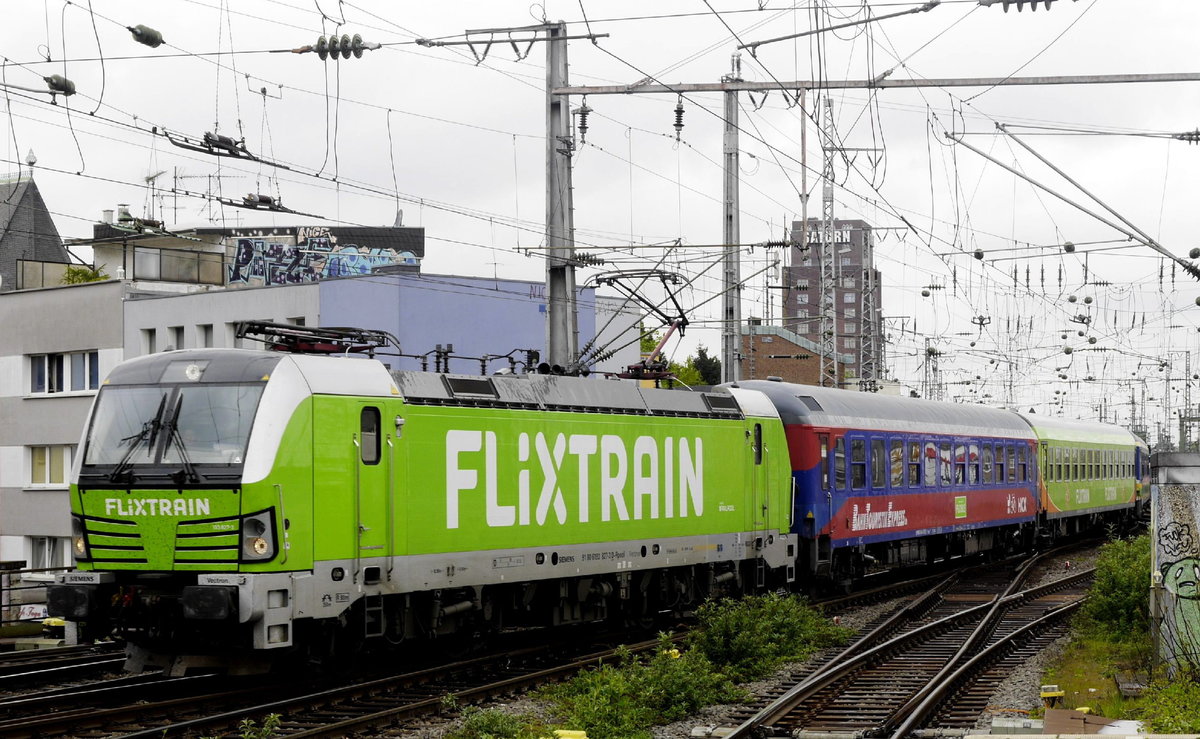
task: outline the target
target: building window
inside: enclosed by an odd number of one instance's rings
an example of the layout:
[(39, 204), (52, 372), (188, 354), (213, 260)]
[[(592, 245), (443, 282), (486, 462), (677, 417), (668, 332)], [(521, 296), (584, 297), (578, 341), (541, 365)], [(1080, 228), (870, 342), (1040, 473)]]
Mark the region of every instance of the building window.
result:
[(99, 364), (97, 351), (54, 354), (30, 355), (30, 393), (41, 394), (95, 390), (99, 388)]
[(843, 304), (857, 304), (857, 294), (853, 292), (847, 292), (843, 294)]
[(844, 339), (844, 348), (848, 349), (852, 349), (857, 348), (858, 344), (856, 338), (848, 337)]
[(852, 256), (842, 256), (841, 261), (841, 266), (853, 266), (854, 260)]
[(800, 290), (808, 290), (810, 286), (809, 280), (805, 279), (806, 280), (798, 280), (795, 284), (795, 289)]
[(71, 447), (67, 445), (30, 446), (30, 470), (29, 481), (30, 487), (43, 487), (62, 488), (67, 486), (68, 472), (71, 461)]
[(35, 536), (30, 538), (31, 546), (30, 569), (44, 569), (59, 568), (69, 565), (63, 558), (67, 549), (64, 538), (54, 537)]
[(156, 333), (156, 329), (141, 329), (141, 342), (142, 354), (154, 354), (157, 350)]
[(811, 257), (807, 257), (802, 260), (802, 266), (809, 267), (813, 266), (813, 260)]
[(857, 308), (845, 308), (843, 312), (844, 318), (848, 319), (852, 319), (857, 317)]
[(858, 332), (858, 324), (855, 322), (844, 322), (844, 331), (847, 333), (853, 334)]
[(855, 277), (843, 277), (841, 281), (841, 287), (846, 288), (857, 288)]
[(213, 346), (213, 324), (197, 325), (197, 342), (198, 346), (208, 348)]
[(810, 297), (808, 294), (796, 294), (797, 304), (808, 304)]

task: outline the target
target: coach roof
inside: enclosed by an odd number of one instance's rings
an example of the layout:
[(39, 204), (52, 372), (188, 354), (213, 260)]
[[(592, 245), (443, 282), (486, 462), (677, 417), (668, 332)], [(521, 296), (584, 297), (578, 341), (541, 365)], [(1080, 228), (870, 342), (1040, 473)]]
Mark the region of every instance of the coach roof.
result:
[(739, 387), (762, 391), (776, 405), (785, 424), (929, 434), (1033, 439), (1034, 435), (1028, 424), (1013, 412), (979, 405), (949, 403), (813, 386), (758, 380), (736, 382)]

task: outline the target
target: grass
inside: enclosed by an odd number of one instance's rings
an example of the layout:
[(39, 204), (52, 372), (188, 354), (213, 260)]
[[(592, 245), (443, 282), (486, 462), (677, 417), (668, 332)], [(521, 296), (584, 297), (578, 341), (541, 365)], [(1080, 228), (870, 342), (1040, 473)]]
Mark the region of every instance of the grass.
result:
[(1048, 669), (1043, 684), (1057, 684), (1065, 694), (1057, 708), (1074, 709), (1087, 706), (1094, 714), (1111, 718), (1133, 718), (1141, 709), (1141, 699), (1124, 699), (1117, 690), (1116, 677), (1120, 671), (1144, 672), (1149, 646), (1148, 638), (1134, 643), (1113, 641), (1103, 635), (1089, 634), (1083, 629), (1076, 628), (1074, 639), (1060, 657)]

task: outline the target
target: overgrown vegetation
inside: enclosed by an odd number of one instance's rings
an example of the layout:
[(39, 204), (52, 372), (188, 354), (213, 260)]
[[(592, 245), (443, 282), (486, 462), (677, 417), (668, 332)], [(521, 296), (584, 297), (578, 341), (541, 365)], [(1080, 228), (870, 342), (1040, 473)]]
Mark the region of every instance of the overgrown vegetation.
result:
[(785, 662), (805, 659), (818, 649), (827, 645), (844, 643), (850, 634), (850, 630), (837, 626), (798, 596), (773, 593), (741, 600), (719, 600), (706, 602), (697, 612), (700, 628), (689, 634), (688, 643), (728, 674), (733, 681), (742, 682), (758, 678)]
[(1172, 733), (1200, 733), (1200, 685), (1193, 679), (1178, 679), (1169, 681), (1157, 681), (1140, 700), (1140, 717), (1150, 731), (1161, 734)]
[[(543, 690), (538, 695), (550, 702), (550, 709), (560, 727), (586, 731), (590, 739), (641, 739), (650, 736), (649, 727), (682, 719), (708, 705), (740, 701), (748, 696), (735, 683), (761, 677), (786, 661), (805, 658), (821, 647), (846, 641), (851, 631), (833, 625), (798, 596), (772, 594), (739, 600), (711, 601), (698, 611), (699, 626), (677, 648), (668, 635), (662, 635), (657, 649), (649, 657), (637, 657), (623, 650), (615, 661), (585, 672), (566, 683)], [(483, 739), (488, 736), (523, 739), (523, 734), (479, 734), (464, 734), (455, 739)]]
[(532, 717), (512, 715), (493, 709), (481, 709), (474, 707), (469, 707), (462, 712), (462, 726), (446, 734), (447, 739), (541, 739), (553, 735), (543, 722)]
[[(1045, 682), (1057, 684), (1065, 693), (1062, 707), (1070, 709), (1087, 706), (1096, 714), (1110, 718), (1137, 719), (1144, 722), (1146, 730), (1155, 733), (1200, 733), (1200, 685), (1194, 676), (1178, 674), (1168, 679), (1162, 666), (1155, 664), (1155, 647), (1149, 631), (1149, 605), (1152, 542), (1147, 534), (1134, 539), (1106, 543), (1097, 559), (1095, 581), (1088, 600), (1075, 623), (1074, 641), (1047, 672)], [(1153, 678), (1149, 688), (1141, 696), (1127, 698), (1120, 695), (1115, 680), (1120, 673), (1147, 675)]]
[(1104, 545), (1097, 559), (1095, 579), (1089, 597), (1082, 609), (1082, 628), (1086, 633), (1120, 643), (1140, 642), (1148, 638), (1149, 625), (1150, 563), (1150, 540), (1148, 534), (1129, 540), (1113, 540)]
[(582, 673), (573, 679), (545, 690), (542, 695), (551, 701), (554, 713), (561, 721), (562, 726), (586, 731), (590, 739), (637, 739), (650, 736), (648, 727), (681, 719), (710, 704), (741, 700), (746, 696), (698, 650), (678, 650), (667, 636), (662, 635), (659, 647), (651, 657), (642, 660), (626, 651), (618, 652), (617, 661)]

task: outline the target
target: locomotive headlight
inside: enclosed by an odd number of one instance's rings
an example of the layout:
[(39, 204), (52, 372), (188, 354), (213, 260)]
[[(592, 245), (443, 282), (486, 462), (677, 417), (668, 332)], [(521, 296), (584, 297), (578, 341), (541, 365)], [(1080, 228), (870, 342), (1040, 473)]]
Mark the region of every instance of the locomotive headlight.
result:
[(241, 561), (263, 561), (271, 559), (275, 556), (276, 552), (274, 533), (274, 513), (271, 509), (244, 516), (241, 523)]
[(72, 552), (76, 561), (85, 561), (89, 559), (89, 555), (85, 530), (82, 518), (77, 515), (72, 515), (71, 519), (72, 527)]

